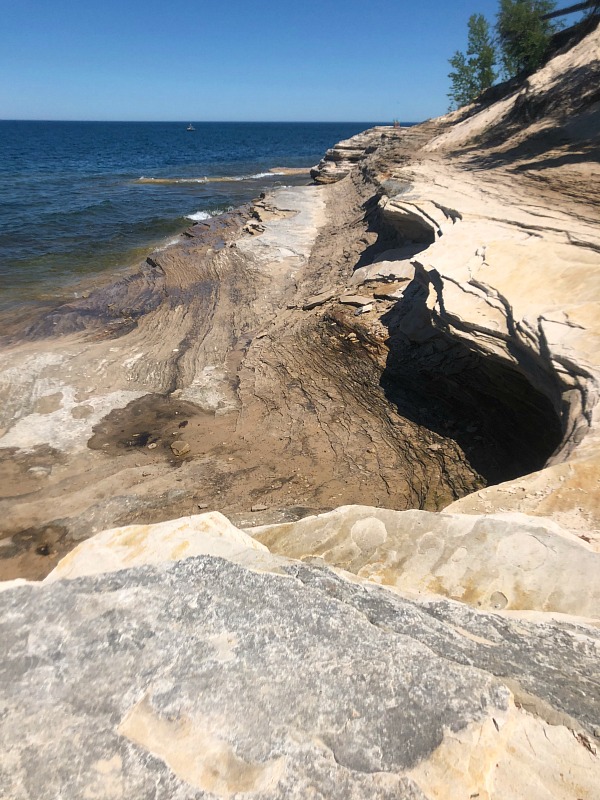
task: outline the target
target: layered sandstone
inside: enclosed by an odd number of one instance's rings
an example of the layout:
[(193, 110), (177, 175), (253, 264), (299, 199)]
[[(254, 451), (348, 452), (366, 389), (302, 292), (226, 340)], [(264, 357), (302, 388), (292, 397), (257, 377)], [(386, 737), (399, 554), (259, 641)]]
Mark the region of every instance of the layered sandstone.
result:
[(313, 174), (320, 185), (283, 190), (218, 220), (192, 227), (178, 245), (155, 255), (135, 274), (17, 329), (1, 353), (2, 577), (18, 579), (0, 586), (0, 635), (4, 644), (0, 794), (15, 800), (142, 797), (173, 798), (469, 798), (594, 800), (600, 783), (599, 488), (600, 264), (598, 134), (599, 33), (594, 31), (502, 98), (409, 129), (377, 128), (335, 147)]

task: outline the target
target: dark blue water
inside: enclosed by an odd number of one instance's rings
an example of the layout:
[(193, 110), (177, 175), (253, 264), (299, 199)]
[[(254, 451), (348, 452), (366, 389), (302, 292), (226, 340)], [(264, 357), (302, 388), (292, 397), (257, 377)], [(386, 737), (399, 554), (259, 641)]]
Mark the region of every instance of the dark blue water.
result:
[(309, 167), (318, 162), (328, 147), (366, 128), (374, 123), (196, 123), (192, 133), (181, 123), (28, 122), (0, 121), (0, 308), (12, 307), (21, 302), (51, 296), (89, 275), (129, 265), (145, 256), (152, 248), (172, 238), (202, 214), (214, 214), (247, 201), (265, 189), (306, 179), (265, 173), (278, 167)]

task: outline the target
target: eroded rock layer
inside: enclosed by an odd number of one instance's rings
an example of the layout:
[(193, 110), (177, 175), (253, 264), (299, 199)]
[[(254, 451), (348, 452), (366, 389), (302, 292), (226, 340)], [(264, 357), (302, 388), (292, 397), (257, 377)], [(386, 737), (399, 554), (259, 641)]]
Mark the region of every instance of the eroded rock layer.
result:
[[(2, 667), (3, 718), (0, 777), (3, 794), (15, 800), (67, 797), (256, 798), (438, 798), (451, 789), (454, 796), (521, 798), (526, 773), (528, 797), (592, 798), (600, 776), (593, 738), (600, 708), (597, 690), (598, 632), (575, 621), (542, 625), (474, 612), (447, 601), (416, 603), (374, 586), (353, 584), (328, 570), (300, 564), (275, 565), (280, 574), (258, 573), (215, 557), (200, 556), (156, 567), (141, 567), (47, 585), (13, 588), (0, 594), (0, 627), (6, 655)], [(49, 769), (39, 769), (41, 746)]]
[(0, 520), (0, 580), (0, 604), (1, 670), (0, 796), (13, 800), (163, 798), (383, 798), (514, 800), (596, 800), (600, 783), (599, 492), (600, 261), (597, 75), (600, 71), (599, 33), (592, 32), (552, 59), (523, 86), (507, 86), (476, 106), (410, 129), (376, 128), (335, 147), (312, 173), (319, 185), (281, 190), (221, 219), (192, 227), (179, 244), (151, 257), (136, 274), (12, 329), (0, 356)]
[[(172, 518), (207, 508), (222, 511), (242, 525), (283, 521), (348, 503), (437, 510), (455, 502), (468, 512), (518, 510), (549, 516), (593, 541), (599, 526), (597, 433), (599, 236), (597, 222), (597, 110), (591, 86), (597, 71), (597, 30), (497, 103), (405, 129), (375, 128), (339, 146), (315, 172), (330, 185), (283, 189), (245, 209), (193, 226), (177, 245), (153, 255), (137, 274), (50, 312), (14, 333), (0, 355), (1, 577), (42, 577), (76, 542), (108, 526)], [(577, 69), (583, 88), (569, 100), (562, 74)], [(536, 97), (535, 111), (517, 124), (517, 108)]]

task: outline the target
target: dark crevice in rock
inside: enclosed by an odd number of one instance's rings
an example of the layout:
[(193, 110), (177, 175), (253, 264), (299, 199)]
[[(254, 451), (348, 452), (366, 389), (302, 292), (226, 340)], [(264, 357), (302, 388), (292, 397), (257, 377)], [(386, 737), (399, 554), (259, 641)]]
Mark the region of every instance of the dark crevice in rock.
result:
[[(403, 297), (381, 320), (388, 328), (390, 336), (387, 342), (389, 352), (380, 383), (388, 400), (394, 404), (402, 416), (456, 442), (465, 453), (472, 468), (490, 484), (511, 480), (541, 468), (561, 443), (563, 430), (553, 402), (532, 385), (526, 376), (530, 372), (500, 358), (482, 353), (455, 336), (434, 326), (431, 312), (426, 304), (428, 287), (421, 274), (406, 289)], [(439, 311), (444, 312), (442, 295)], [(527, 357), (525, 353), (517, 353), (522, 360)], [(561, 392), (554, 386), (558, 399)]]

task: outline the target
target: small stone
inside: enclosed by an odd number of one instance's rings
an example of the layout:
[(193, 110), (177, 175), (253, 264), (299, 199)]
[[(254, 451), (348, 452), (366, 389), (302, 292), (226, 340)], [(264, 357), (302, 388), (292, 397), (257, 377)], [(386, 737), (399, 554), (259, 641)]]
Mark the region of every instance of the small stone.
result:
[(44, 477), (50, 474), (52, 467), (40, 466), (29, 467), (28, 472), (36, 477)]
[(371, 304), (374, 298), (362, 295), (350, 294), (352, 295), (343, 295), (339, 298), (339, 302), (343, 304), (358, 306), (365, 306)]
[(198, 509), (202, 510), (208, 508), (209, 506), (209, 504), (205, 503), (198, 503), (197, 505)]
[(151, 443), (147, 445), (147, 449), (154, 449), (157, 447), (157, 443), (155, 442), (151, 442)]
[(267, 510), (267, 506), (265, 505), (253, 505), (251, 508), (251, 512), (258, 512)]
[(334, 297), (335, 292), (331, 291), (327, 291), (316, 295), (309, 297), (306, 301), (302, 306), (302, 310), (310, 310), (321, 305), (322, 305)]
[(171, 449), (176, 456), (181, 456), (186, 454), (186, 453), (190, 452), (191, 448), (187, 442), (180, 440), (176, 440), (170, 444)]

